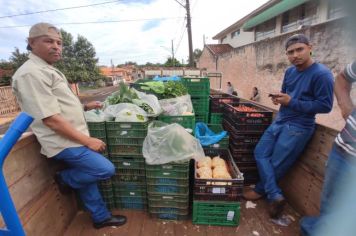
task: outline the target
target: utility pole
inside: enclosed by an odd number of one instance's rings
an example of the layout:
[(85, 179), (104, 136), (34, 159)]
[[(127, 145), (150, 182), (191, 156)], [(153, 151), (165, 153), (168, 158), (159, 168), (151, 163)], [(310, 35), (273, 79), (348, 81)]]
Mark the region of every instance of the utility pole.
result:
[(174, 68), (175, 66), (175, 62), (174, 55), (174, 51), (173, 38), (172, 40), (172, 62)]
[(188, 34), (189, 52), (189, 66), (192, 67), (194, 66), (193, 55), (192, 35), (191, 23), (190, 8), (189, 0), (186, 0), (186, 4), (187, 18), (187, 26)]
[(187, 15), (187, 27), (188, 35), (189, 53), (189, 66), (192, 67), (194, 66), (193, 50), (192, 39), (191, 19), (190, 12), (190, 5), (189, 0), (186, 0), (186, 4), (185, 6), (177, 0), (173, 0), (175, 1), (184, 8), (186, 9)]

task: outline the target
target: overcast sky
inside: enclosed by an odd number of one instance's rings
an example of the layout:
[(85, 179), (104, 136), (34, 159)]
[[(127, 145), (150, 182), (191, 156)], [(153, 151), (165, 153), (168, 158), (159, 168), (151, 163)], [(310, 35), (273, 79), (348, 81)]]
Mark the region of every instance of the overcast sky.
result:
[[(171, 41), (173, 40), (175, 54), (177, 59), (186, 63), (188, 58), (188, 39), (186, 27), (185, 10), (177, 1), (185, 5), (185, 0), (75, 0), (49, 0), (45, 1), (31, 0), (0, 0), (0, 59), (8, 60), (15, 47), (19, 48), (21, 52), (25, 52), (26, 40), (30, 26), (39, 22), (49, 22), (72, 34), (75, 38), (80, 34), (91, 42), (95, 48), (100, 65), (110, 65), (111, 59), (115, 65), (131, 61), (141, 64), (148, 62), (157, 63), (164, 63), (171, 54)], [(206, 43), (219, 43), (211, 38), (266, 2), (268, 0), (190, 0), (192, 21), (193, 49), (203, 49), (203, 34), (206, 38)], [(49, 11), (36, 14), (28, 14), (40, 11)], [(87, 6), (88, 7), (72, 8), (71, 7)], [(107, 22), (105, 23), (89, 23), (90, 22)], [(71, 8), (73, 9), (59, 10), (64, 8)], [(27, 14), (19, 16), (14, 15)], [(108, 21), (116, 21), (111, 23)], [(87, 5), (98, 4), (91, 6)]]

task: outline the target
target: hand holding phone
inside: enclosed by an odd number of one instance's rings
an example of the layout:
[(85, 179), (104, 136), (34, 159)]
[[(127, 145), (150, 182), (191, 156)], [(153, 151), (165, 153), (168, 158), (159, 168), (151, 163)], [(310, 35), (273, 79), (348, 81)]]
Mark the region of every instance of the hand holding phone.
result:
[(277, 98), (282, 96), (279, 94), (273, 94), (271, 93), (267, 96), (274, 98)]

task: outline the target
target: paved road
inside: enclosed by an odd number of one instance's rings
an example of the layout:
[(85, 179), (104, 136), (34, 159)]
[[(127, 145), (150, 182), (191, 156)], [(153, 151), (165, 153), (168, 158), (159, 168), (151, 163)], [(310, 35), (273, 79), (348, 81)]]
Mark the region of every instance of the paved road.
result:
[[(118, 87), (116, 86), (111, 86), (109, 87), (105, 87), (97, 89), (87, 90), (82, 92), (80, 98), (81, 102), (84, 103), (91, 101), (104, 101), (108, 95), (109, 96), (112, 92), (114, 92), (118, 90)], [(4, 134), (7, 130), (10, 124), (10, 123), (7, 122), (3, 124), (0, 124), (0, 134)]]
[(105, 87), (97, 89), (89, 90), (86, 91), (81, 93), (80, 99), (82, 103), (85, 103), (91, 101), (104, 101), (108, 95), (109, 96), (112, 93), (118, 90), (118, 87), (116, 86), (111, 86), (109, 87)]

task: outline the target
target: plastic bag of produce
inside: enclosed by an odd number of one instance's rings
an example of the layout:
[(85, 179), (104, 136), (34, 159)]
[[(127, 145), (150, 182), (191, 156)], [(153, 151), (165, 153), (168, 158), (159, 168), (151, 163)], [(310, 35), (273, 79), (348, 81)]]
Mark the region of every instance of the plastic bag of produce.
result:
[(194, 159), (198, 161), (205, 156), (203, 149), (198, 140), (190, 134), (180, 125), (175, 123), (171, 124), (167, 124), (163, 122), (159, 121), (154, 121), (149, 124), (148, 128), (148, 132), (143, 144), (143, 155), (146, 160), (147, 164), (155, 165), (168, 163), (170, 162), (187, 161), (191, 159)]
[(206, 124), (201, 122), (197, 122), (195, 128), (195, 136), (200, 142), (202, 146), (206, 146), (217, 143), (226, 136), (227, 132), (225, 131), (218, 133), (217, 134), (210, 130)]
[(146, 94), (142, 92), (140, 92), (134, 89), (130, 89), (133, 90), (138, 95), (139, 99), (133, 99), (132, 102), (137, 105), (141, 107), (141, 108), (145, 107), (146, 108), (145, 110), (147, 113), (149, 117), (155, 117), (162, 113), (162, 109), (158, 101), (158, 98), (154, 95), (150, 94)]
[(84, 112), (85, 120), (88, 122), (101, 122), (105, 121), (105, 115), (103, 111), (98, 109), (92, 110)]
[(164, 115), (176, 116), (177, 115), (183, 115), (187, 113), (191, 113), (193, 112), (193, 108), (190, 95), (185, 95), (179, 97), (159, 100)]
[(143, 122), (147, 121), (147, 113), (141, 108), (134, 104), (128, 103), (121, 103), (114, 105), (110, 105), (104, 110), (105, 116), (115, 119), (115, 121), (120, 122)]

